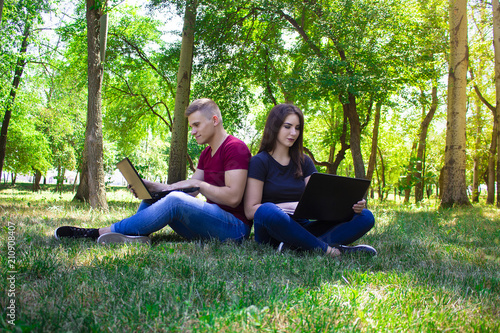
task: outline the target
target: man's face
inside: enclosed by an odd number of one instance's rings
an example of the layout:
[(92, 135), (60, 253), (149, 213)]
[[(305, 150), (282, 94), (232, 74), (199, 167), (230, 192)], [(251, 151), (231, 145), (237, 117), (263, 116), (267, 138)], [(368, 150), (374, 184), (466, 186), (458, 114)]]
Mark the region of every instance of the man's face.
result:
[(188, 122), (191, 129), (191, 133), (195, 138), (198, 144), (202, 145), (210, 142), (215, 132), (216, 118), (218, 117), (214, 116), (210, 119), (207, 119), (201, 112), (197, 111), (188, 116)]

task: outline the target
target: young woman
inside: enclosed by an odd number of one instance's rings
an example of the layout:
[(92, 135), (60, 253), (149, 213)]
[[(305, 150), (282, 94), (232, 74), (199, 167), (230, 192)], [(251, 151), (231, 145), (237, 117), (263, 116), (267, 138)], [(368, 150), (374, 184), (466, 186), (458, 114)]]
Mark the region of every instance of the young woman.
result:
[(371, 212), (365, 208), (366, 201), (362, 200), (356, 203), (353, 207), (355, 214), (352, 220), (337, 224), (326, 221), (316, 221), (304, 219), (295, 220), (284, 211), (294, 210), (312, 173), (317, 171), (311, 159), (303, 153), (303, 135), (304, 119), (301, 110), (296, 106), (289, 104), (280, 104), (273, 108), (267, 118), (259, 153), (253, 157), (250, 162), (244, 202), (245, 214), (248, 219), (254, 221), (255, 240), (259, 243), (266, 243), (276, 246), (284, 245), (294, 249), (307, 250), (320, 249), (328, 255), (334, 257), (347, 252), (364, 252), (375, 256), (377, 252), (373, 247), (367, 245), (347, 246), (367, 233), (374, 226), (374, 218)]

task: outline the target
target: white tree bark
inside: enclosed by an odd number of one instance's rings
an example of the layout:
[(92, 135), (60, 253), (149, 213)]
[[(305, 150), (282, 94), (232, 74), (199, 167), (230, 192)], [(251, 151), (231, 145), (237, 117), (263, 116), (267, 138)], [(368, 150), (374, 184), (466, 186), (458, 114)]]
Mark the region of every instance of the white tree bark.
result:
[(466, 189), (466, 97), (467, 74), (468, 64), (467, 25), (467, 0), (449, 0), (450, 8), (449, 14), (450, 36), (450, 52), (448, 86), (448, 101), (446, 142), (443, 189), (441, 205), (444, 207), (449, 207), (455, 205), (470, 205)]

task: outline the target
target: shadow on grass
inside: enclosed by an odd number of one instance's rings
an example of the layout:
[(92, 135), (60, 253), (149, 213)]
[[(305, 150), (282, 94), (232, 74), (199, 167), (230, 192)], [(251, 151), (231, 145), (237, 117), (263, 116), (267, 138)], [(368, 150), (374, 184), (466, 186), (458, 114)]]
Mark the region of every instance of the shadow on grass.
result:
[(373, 235), (368, 235), (366, 239), (373, 239), (375, 246), (379, 249), (380, 257), (370, 269), (377, 271), (398, 271), (404, 274), (411, 274), (420, 285), (453, 291), (460, 290), (465, 294), (476, 292), (500, 296), (500, 290), (500, 258), (498, 252), (498, 245), (500, 241), (500, 220), (497, 214), (489, 214), (494, 209), (478, 207), (429, 211), (410, 211), (402, 210), (394, 212), (392, 218), (381, 221), (381, 225), (377, 226)]

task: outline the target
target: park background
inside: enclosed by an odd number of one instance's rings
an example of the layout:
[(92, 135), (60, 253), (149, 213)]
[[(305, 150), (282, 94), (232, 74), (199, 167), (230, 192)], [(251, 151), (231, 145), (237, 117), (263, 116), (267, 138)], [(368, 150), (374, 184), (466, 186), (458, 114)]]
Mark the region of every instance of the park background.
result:
[[(1, 171), (0, 200), (3, 248), (2, 267), (1, 328), (8, 331), (466, 331), (498, 331), (500, 219), (498, 213), (498, 112), (500, 84), (496, 41), (499, 37), (498, 1), (349, 1), (101, 1), (71, 2), (67, 1), (1, 0), (0, 104), (3, 112), (0, 152)], [(119, 160), (128, 155), (145, 178), (170, 182), (190, 177), (201, 149), (189, 135), (183, 113), (190, 100), (209, 96), (219, 104), (227, 131), (245, 141), (253, 153), (257, 151), (266, 115), (273, 105), (284, 102), (297, 104), (306, 115), (304, 146), (320, 171), (373, 180), (367, 201), (376, 218), (376, 226), (362, 241), (379, 249), (377, 258), (349, 257), (334, 262), (316, 253), (276, 253), (249, 240), (240, 246), (210, 242), (185, 242), (167, 229), (152, 235), (153, 246), (125, 245), (103, 247), (91, 242), (56, 241), (52, 230), (66, 223), (98, 228), (133, 214), (139, 202), (110, 179)], [(88, 180), (89, 169), (99, 176)]]

